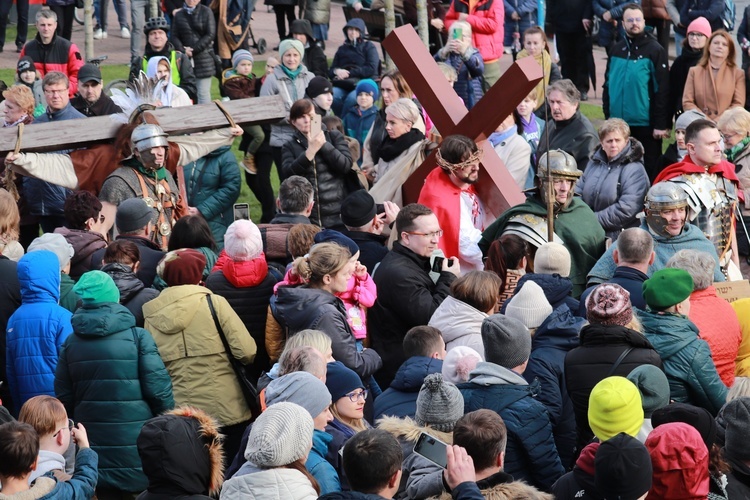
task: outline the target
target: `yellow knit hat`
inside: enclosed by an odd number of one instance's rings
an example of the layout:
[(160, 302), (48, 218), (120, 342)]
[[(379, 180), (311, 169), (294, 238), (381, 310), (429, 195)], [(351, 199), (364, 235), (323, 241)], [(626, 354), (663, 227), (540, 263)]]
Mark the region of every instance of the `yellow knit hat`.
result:
[(641, 397), (637, 387), (625, 377), (613, 376), (600, 381), (593, 389), (589, 397), (588, 418), (590, 427), (598, 439), (603, 442), (618, 434), (623, 432), (635, 438), (643, 424), (644, 418)]

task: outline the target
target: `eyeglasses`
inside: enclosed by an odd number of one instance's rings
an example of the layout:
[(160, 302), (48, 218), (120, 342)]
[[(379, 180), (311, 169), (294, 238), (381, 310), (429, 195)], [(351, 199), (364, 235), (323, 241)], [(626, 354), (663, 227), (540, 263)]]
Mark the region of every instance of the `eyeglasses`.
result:
[(55, 437), (63, 430), (67, 428), (70, 432), (74, 428), (75, 424), (73, 420), (72, 419), (68, 419), (67, 421), (68, 423), (67, 427), (63, 427), (53, 434), (53, 437)]
[(63, 88), (65, 89), (44, 89), (44, 93), (48, 95), (62, 95), (68, 92), (68, 88)]
[(725, 141), (738, 135), (740, 134), (736, 132), (734, 133), (725, 133), (721, 134), (722, 137)]
[(699, 39), (707, 36), (703, 34), (696, 32), (692, 32), (687, 35), (690, 39), (691, 38)]
[(350, 401), (356, 403), (358, 400), (363, 399), (361, 400), (366, 400), (368, 394), (368, 390), (363, 390), (358, 392), (354, 391), (345, 395)]
[(641, 18), (627, 18), (622, 20), (628, 23), (639, 23), (643, 21), (645, 19)]
[(407, 232), (407, 234), (419, 236), (424, 236), (429, 238), (438, 237), (438, 238), (442, 237), (444, 231), (441, 229), (439, 230), (427, 233), (413, 231), (409, 232)]

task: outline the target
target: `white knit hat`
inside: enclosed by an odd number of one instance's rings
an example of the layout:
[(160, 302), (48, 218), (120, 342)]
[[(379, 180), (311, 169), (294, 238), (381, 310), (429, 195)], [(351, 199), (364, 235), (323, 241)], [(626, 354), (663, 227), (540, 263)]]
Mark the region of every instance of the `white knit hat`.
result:
[(247, 261), (252, 260), (260, 256), (263, 251), (263, 246), (262, 237), (259, 229), (252, 221), (242, 219), (234, 222), (228, 227), (224, 236), (224, 248), (227, 256), (236, 261)]
[(306, 458), (311, 448), (314, 424), (309, 412), (297, 404), (286, 402), (280, 402), (268, 407), (258, 418), (252, 426), (244, 456), (249, 461), (261, 468), (281, 467)]
[(484, 361), (483, 357), (477, 351), (470, 347), (466, 346), (456, 346), (447, 352), (445, 359), (443, 360), (442, 373), (444, 380), (456, 384), (460, 384), (468, 381), (470, 372), (473, 371), (478, 363)]
[(534, 258), (534, 272), (540, 274), (548, 274), (546, 275), (557, 274), (566, 278), (570, 276), (571, 266), (571, 257), (569, 251), (561, 244), (554, 242), (548, 242), (539, 247)]
[(523, 323), (528, 329), (537, 329), (554, 310), (547, 300), (543, 290), (538, 284), (530, 280), (526, 280), (523, 284), (522, 288), (511, 298), (506, 307), (505, 316), (516, 319)]

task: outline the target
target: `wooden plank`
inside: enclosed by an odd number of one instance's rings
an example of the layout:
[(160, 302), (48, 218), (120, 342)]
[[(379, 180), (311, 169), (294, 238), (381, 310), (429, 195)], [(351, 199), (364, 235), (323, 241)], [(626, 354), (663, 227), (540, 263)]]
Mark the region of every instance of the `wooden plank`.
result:
[[(85, 147), (95, 143), (111, 141), (115, 136), (121, 125), (107, 116), (66, 121), (62, 123), (31, 124), (24, 128), (20, 152), (46, 152)], [(228, 123), (226, 118), (214, 103), (175, 108), (163, 108), (148, 112), (155, 116), (164, 130), (171, 135), (181, 135), (226, 127)], [(256, 124), (277, 122), (287, 116), (282, 97), (278, 95), (227, 101), (222, 103), (238, 124)], [(17, 138), (17, 128), (0, 128), (0, 154), (4, 155), (14, 150)]]

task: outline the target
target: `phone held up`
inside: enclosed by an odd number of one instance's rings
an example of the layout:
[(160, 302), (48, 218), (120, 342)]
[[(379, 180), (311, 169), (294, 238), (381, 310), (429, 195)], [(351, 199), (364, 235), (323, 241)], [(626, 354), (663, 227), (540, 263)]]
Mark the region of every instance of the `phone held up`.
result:
[(237, 203), (233, 205), (234, 221), (241, 220), (250, 220), (249, 209), (249, 204), (245, 203)]
[[(435, 257), (434, 258), (433, 263), (431, 271), (436, 273), (440, 273), (442, 270), (443, 262), (446, 258), (437, 256)], [(452, 267), (454, 262), (454, 259), (450, 258), (452, 259), (448, 259), (448, 267)]]
[(414, 452), (420, 455), (428, 460), (445, 469), (447, 466), (447, 454), (446, 452), (447, 444), (430, 435), (423, 432), (420, 435), (414, 447)]

